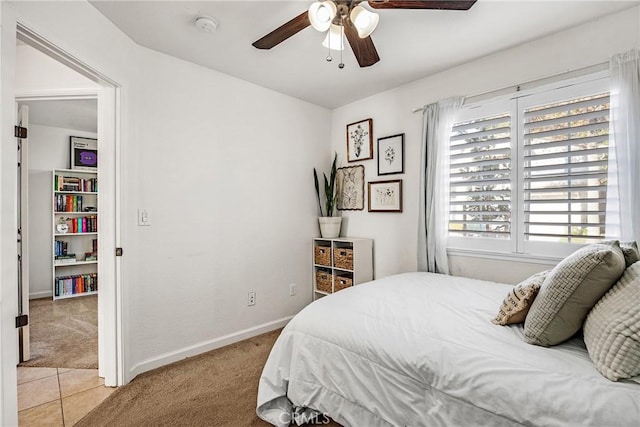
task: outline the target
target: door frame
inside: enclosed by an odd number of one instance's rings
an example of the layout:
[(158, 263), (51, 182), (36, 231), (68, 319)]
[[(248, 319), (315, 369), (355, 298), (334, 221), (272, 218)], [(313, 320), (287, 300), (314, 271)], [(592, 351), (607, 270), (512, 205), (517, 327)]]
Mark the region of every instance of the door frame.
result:
[[(29, 268), (29, 249), (30, 245), (29, 238), (30, 234), (28, 201), (29, 191), (29, 150), (28, 135), (24, 138), (15, 138), (19, 140), (18, 157), (19, 170), (18, 185), (18, 190), (16, 207), (18, 208), (18, 235), (20, 248), (18, 258), (19, 262), (18, 273), (18, 282), (19, 314), (29, 316), (29, 285), (30, 281)], [(30, 360), (30, 326), (28, 322), (26, 326), (20, 327), (18, 332), (19, 362)], [(28, 129), (29, 125), (28, 118), (29, 114), (29, 110), (28, 106), (21, 106), (16, 102), (17, 125)]]
[(98, 234), (99, 245), (98, 250), (98, 277), (100, 277), (100, 294), (98, 300), (98, 344), (99, 376), (104, 377), (106, 386), (116, 386), (124, 384), (122, 329), (122, 287), (120, 270), (120, 258), (115, 256), (115, 248), (120, 246), (120, 142), (120, 87), (116, 82), (56, 46), (43, 37), (17, 21), (16, 35), (18, 39), (93, 81), (99, 86), (95, 89), (23, 92), (14, 94), (17, 101), (97, 98), (98, 107), (98, 148), (100, 152), (100, 161), (98, 165), (98, 174), (100, 178), (100, 190), (98, 196), (98, 212), (101, 218)]

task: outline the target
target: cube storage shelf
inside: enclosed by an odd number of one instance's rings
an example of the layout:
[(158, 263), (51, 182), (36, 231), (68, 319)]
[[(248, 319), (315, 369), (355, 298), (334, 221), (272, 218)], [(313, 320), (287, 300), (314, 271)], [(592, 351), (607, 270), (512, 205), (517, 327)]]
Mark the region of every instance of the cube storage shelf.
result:
[(98, 286), (97, 269), (98, 263), (97, 253), (98, 231), (98, 201), (97, 172), (89, 170), (69, 169), (55, 169), (52, 175), (52, 270), (52, 287), (54, 300), (98, 294)]
[(373, 240), (364, 238), (341, 237), (333, 239), (313, 238), (313, 293), (314, 299), (359, 284), (373, 280)]

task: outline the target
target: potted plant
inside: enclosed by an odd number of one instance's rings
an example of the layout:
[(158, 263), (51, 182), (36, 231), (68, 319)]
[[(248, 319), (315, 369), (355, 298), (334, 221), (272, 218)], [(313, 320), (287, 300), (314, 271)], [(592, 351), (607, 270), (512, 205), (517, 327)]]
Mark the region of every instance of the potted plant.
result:
[(320, 213), (319, 221), (321, 236), (324, 238), (334, 238), (339, 236), (342, 218), (338, 216), (334, 216), (336, 209), (337, 199), (336, 178), (337, 170), (336, 166), (337, 158), (337, 152), (333, 161), (329, 178), (323, 172), (324, 184), (324, 189), (323, 193), (325, 202), (326, 217), (322, 208), (322, 200), (317, 172), (314, 167), (314, 180)]

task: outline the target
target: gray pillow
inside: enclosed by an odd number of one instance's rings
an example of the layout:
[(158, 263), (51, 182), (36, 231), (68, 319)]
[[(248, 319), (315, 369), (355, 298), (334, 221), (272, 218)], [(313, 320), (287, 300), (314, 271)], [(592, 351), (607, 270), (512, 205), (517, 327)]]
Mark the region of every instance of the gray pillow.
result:
[(589, 354), (597, 370), (610, 380), (615, 381), (640, 375), (640, 262), (636, 262), (628, 268), (620, 279), (604, 296), (588, 314), (584, 327), (584, 340)]
[(611, 245), (595, 244), (581, 248), (560, 262), (547, 276), (525, 319), (524, 333), (526, 342), (544, 346), (556, 345), (570, 338), (581, 328), (588, 313), (598, 301), (622, 275), (625, 269), (625, 259), (619, 246), (617, 242)]
[[(626, 267), (628, 267), (636, 262), (640, 259), (640, 252), (637, 245), (637, 241), (630, 241), (626, 242), (619, 242), (619, 245), (623, 253), (625, 259)], [(606, 240), (599, 243), (613, 245), (619, 241), (615, 240)]]

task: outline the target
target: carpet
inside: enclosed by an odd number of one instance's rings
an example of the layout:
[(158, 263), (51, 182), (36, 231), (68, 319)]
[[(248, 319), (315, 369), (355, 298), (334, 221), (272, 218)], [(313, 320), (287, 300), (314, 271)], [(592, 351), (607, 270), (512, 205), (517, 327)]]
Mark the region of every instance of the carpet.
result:
[[(270, 426), (255, 415), (258, 380), (273, 344), (281, 331), (277, 330), (156, 369), (138, 376), (130, 383), (119, 388), (97, 407), (77, 423), (75, 427), (117, 426), (156, 426)], [(339, 426), (333, 423), (324, 425)]]
[(30, 315), (29, 313), (31, 359), (18, 365), (29, 367), (40, 367), (88, 369), (98, 369), (97, 314), (97, 295), (93, 295), (54, 301), (50, 298), (30, 300)]

